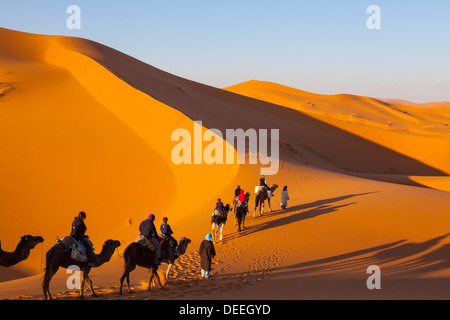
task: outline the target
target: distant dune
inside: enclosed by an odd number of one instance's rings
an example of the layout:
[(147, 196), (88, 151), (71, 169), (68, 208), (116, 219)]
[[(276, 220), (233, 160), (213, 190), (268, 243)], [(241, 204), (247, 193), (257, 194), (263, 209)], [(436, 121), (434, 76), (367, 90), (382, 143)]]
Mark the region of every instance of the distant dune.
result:
[(443, 102), (436, 102), (420, 103), (416, 103), (400, 99), (378, 99), (391, 104), (403, 105), (419, 107), (424, 108), (437, 108), (450, 107), (450, 102), (445, 101)]
[[(55, 243), (55, 239), (68, 234), (74, 216), (83, 209), (87, 214), (87, 231), (98, 253), (103, 242), (110, 238), (120, 240), (123, 244), (109, 262), (91, 273), (101, 299), (196, 299), (447, 298), (450, 269), (448, 226), (450, 154), (450, 111), (445, 103), (419, 105), (346, 94), (326, 95), (311, 93), (269, 82), (250, 81), (223, 89), (214, 88), (167, 73), (111, 48), (85, 39), (29, 34), (0, 28), (0, 178), (1, 245), (3, 250), (12, 252), (23, 234), (43, 235), (45, 242), (33, 250), (29, 258), (14, 267), (0, 269), (0, 298), (39, 299), (43, 298), (40, 286), (46, 251)], [(202, 120), (202, 133), (209, 129), (280, 129), (280, 169), (276, 175), (266, 177), (268, 183), (280, 186), (272, 200), (272, 213), (265, 206), (265, 215), (254, 217), (254, 188), (260, 177), (259, 166), (245, 164), (175, 165), (171, 158), (173, 131), (180, 128), (193, 130), (193, 120)], [(119, 296), (117, 287), (124, 263), (119, 255), (138, 234), (139, 223), (154, 212), (158, 228), (166, 215), (177, 237), (188, 236), (193, 242), (175, 268), (167, 290), (146, 291), (142, 283), (146, 278), (146, 270), (138, 269), (130, 276), (136, 293)], [(239, 234), (231, 216), (225, 227), (225, 242), (216, 244), (217, 256), (213, 265), (214, 282), (199, 280), (198, 246), (210, 229), (210, 216), (218, 197), (230, 204), (237, 184), (252, 194), (245, 229)], [(58, 299), (74, 299), (77, 295), (65, 286), (66, 275), (62, 269), (51, 284), (51, 290)], [(367, 266), (379, 265), (383, 274), (382, 290), (376, 293), (366, 288)], [(286, 184), (290, 195), (288, 209), (280, 210), (280, 190)]]

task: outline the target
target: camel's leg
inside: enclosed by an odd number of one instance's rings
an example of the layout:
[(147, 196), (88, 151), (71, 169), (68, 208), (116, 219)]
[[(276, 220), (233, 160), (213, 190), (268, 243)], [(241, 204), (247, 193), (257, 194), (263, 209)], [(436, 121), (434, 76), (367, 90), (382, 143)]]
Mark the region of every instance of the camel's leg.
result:
[(83, 270), (81, 281), (81, 284), (79, 289), (80, 293), (80, 299), (83, 299), (84, 288), (85, 280), (85, 270)]
[(220, 225), (216, 224), (215, 227), (215, 237), (216, 241), (220, 241), (219, 234), (220, 229)]
[(122, 295), (123, 280), (124, 281), (126, 278), (129, 293), (133, 292), (131, 290), (131, 288), (129, 282), (129, 276), (130, 272), (126, 269), (123, 274), (120, 280), (120, 285), (119, 294)]
[(129, 278), (130, 272), (134, 270), (135, 268), (136, 267), (128, 264), (127, 265), (126, 263), (124, 272), (120, 280), (120, 290), (119, 292), (121, 296), (122, 294), (122, 288), (124, 279), (126, 279), (127, 284), (129, 293), (133, 292), (132, 291), (130, 285), (130, 280)]
[(211, 226), (211, 233), (213, 237), (213, 239), (212, 237), (213, 242), (217, 242), (215, 241), (216, 239), (216, 231), (215, 233), (216, 229), (216, 225), (214, 222)]
[(122, 295), (122, 291), (123, 283), (124, 279), (128, 277), (127, 276), (130, 274), (127, 271), (126, 266), (123, 274), (121, 278), (120, 279), (120, 285), (119, 294)]
[(86, 280), (88, 283), (89, 286), (90, 284), (90, 289), (93, 296), (96, 297), (98, 297), (97, 296), (94, 291), (92, 284), (92, 282), (89, 277), (89, 273), (91, 269), (89, 266), (88, 268), (84, 269), (82, 275), (80, 290), (80, 298), (83, 299), (84, 293), (84, 287)]
[(272, 212), (270, 201), (270, 198), (268, 198), (268, 203), (270, 212)]
[(52, 300), (54, 300), (53, 299), (50, 293), (49, 286), (51, 280), (54, 275), (55, 275), (59, 268), (59, 266), (58, 266), (55, 268), (54, 268), (50, 265), (46, 268), (43, 283), (43, 291), (45, 300), (49, 299)]
[(219, 228), (219, 235), (220, 233), (219, 240), (222, 241), (223, 241), (223, 232), (224, 224), (221, 224)]
[(92, 296), (97, 297), (99, 296), (94, 292), (94, 290), (92, 280), (90, 278), (88, 274), (86, 277), (86, 280), (87, 282)]
[(154, 277), (154, 269), (152, 268), (150, 268), (149, 271), (148, 287), (148, 291), (152, 290), (151, 289), (151, 284)]
[(170, 272), (172, 267), (173, 267), (173, 263), (169, 263), (166, 271), (166, 281), (170, 280), (169, 279)]
[(153, 271), (154, 277), (156, 277), (157, 280), (160, 287), (164, 289), (164, 287), (161, 283), (159, 275), (157, 272), (157, 268)]

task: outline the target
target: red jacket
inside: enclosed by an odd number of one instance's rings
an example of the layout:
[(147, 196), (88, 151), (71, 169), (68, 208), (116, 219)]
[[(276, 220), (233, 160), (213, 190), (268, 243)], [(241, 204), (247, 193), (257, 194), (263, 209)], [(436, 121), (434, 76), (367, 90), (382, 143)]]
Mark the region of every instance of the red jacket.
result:
[(238, 200), (242, 202), (246, 201), (245, 197), (244, 190), (241, 190), (241, 192), (238, 198)]

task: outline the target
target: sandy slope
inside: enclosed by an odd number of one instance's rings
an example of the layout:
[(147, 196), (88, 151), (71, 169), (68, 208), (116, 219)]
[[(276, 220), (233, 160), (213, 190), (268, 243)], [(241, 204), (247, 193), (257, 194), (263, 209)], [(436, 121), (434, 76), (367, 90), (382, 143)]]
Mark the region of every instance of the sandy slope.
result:
[[(442, 108), (424, 109), (419, 106), (406, 106), (394, 105), (371, 98), (351, 95), (334, 95), (330, 96), (315, 94), (268, 82), (250, 81), (227, 88), (227, 90), (291, 108), (302, 112), (323, 122), (365, 139), (366, 143), (374, 142), (378, 146), (382, 146), (425, 164), (430, 167), (423, 169), (414, 164), (397, 164), (396, 159), (387, 157), (381, 157), (381, 153), (374, 156), (376, 161), (391, 165), (384, 172), (369, 170), (355, 170), (353, 165), (348, 171), (359, 176), (391, 182), (425, 186), (448, 191), (450, 186), (447, 176), (449, 170), (450, 138), (449, 140), (450, 108)], [(366, 162), (367, 160), (356, 154), (356, 160)], [(361, 151), (357, 146), (353, 145), (355, 153)], [(431, 172), (430, 168), (435, 168), (436, 172)]]
[[(168, 216), (177, 236), (187, 236), (193, 240), (186, 255), (181, 258), (165, 290), (157, 289), (149, 293), (142, 287), (147, 273), (142, 268), (132, 273), (133, 294), (118, 295), (117, 288), (123, 262), (117, 255), (108, 263), (91, 273), (102, 299), (226, 299), (373, 298), (447, 298), (449, 270), (448, 208), (450, 203), (447, 175), (449, 143), (446, 122), (450, 117), (446, 108), (424, 110), (409, 106), (392, 105), (375, 99), (348, 95), (323, 96), (264, 82), (250, 82), (220, 90), (171, 75), (100, 44), (81, 39), (32, 35), (0, 29), (0, 104), (2, 140), (0, 209), (3, 218), (0, 228), (2, 248), (12, 250), (22, 234), (27, 233), (44, 236), (43, 252), (51, 247), (56, 236), (66, 236), (73, 218), (79, 210), (87, 211), (88, 232), (97, 248), (109, 237), (122, 241), (119, 253), (136, 237), (139, 222), (151, 212), (156, 213), (158, 225), (163, 216)], [(268, 177), (269, 184), (288, 185), (291, 198), (288, 210), (279, 211), (279, 190), (273, 201), (274, 212), (255, 218), (247, 216), (246, 228), (240, 235), (230, 220), (227, 225), (225, 242), (217, 245), (213, 279), (200, 281), (197, 248), (209, 228), (209, 215), (216, 198), (220, 197), (229, 202), (236, 184), (251, 191), (259, 176), (259, 167), (246, 165), (174, 165), (169, 154), (173, 146), (169, 136), (177, 128), (193, 128), (192, 120), (202, 120), (205, 128), (280, 128), (281, 166), (278, 175)], [(42, 299), (39, 275), (0, 283), (0, 298)], [(12, 268), (0, 270), (2, 280), (39, 273), (41, 266), (41, 250), (38, 246), (27, 260)], [(382, 291), (371, 291), (366, 288), (366, 268), (374, 263), (382, 268)], [(75, 298), (75, 293), (65, 287), (67, 276), (61, 269), (50, 286), (57, 298)]]
[[(57, 236), (62, 237), (69, 232), (73, 217), (81, 210), (87, 211), (89, 233), (94, 243), (100, 243), (113, 236), (124, 242), (134, 239), (140, 222), (153, 212), (159, 217), (159, 223), (164, 215), (170, 216), (172, 224), (177, 227), (177, 222), (204, 208), (207, 203), (215, 203), (216, 194), (206, 195), (201, 198), (192, 196), (193, 190), (200, 190), (207, 184), (219, 194), (237, 173), (237, 166), (228, 165), (219, 169), (211, 166), (175, 166), (170, 159), (171, 133), (178, 128), (190, 128), (194, 125), (187, 117), (131, 87), (85, 56), (66, 50), (59, 45), (60, 38), (45, 38), (39, 52), (30, 54), (26, 61), (9, 61), (12, 49), (20, 52), (28, 39), (35, 36), (2, 30), (1, 39), (9, 50), (5, 60), (2, 82), (11, 84), (15, 91), (2, 98), (2, 160), (1, 210), (3, 214), (2, 235), (2, 248), (11, 252), (21, 235), (44, 233), (46, 250), (52, 245)], [(34, 255), (22, 264), (37, 271), (40, 257)]]

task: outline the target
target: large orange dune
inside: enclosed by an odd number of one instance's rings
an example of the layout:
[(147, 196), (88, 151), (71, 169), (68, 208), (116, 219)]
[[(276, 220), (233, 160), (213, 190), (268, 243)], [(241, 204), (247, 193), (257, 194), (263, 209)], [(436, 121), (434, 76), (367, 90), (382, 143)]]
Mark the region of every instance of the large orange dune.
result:
[[(55, 238), (67, 235), (73, 218), (81, 209), (87, 213), (87, 231), (98, 253), (105, 239), (118, 239), (122, 245), (109, 263), (92, 271), (92, 279), (101, 299), (280, 299), (331, 298), (348, 299), (447, 298), (450, 279), (449, 192), (450, 113), (448, 107), (425, 107), (392, 103), (373, 98), (350, 95), (319, 95), (268, 82), (248, 81), (222, 90), (172, 75), (99, 43), (79, 38), (35, 35), (0, 28), (0, 175), (1, 249), (12, 252), (23, 234), (41, 235), (46, 241), (32, 250), (29, 258), (13, 267), (0, 267), (0, 299), (42, 299), (41, 281), (46, 251), (55, 243)], [(271, 213), (266, 206), (264, 215), (253, 217), (254, 189), (260, 176), (260, 166), (243, 163), (175, 165), (170, 154), (176, 143), (170, 138), (175, 129), (185, 128), (193, 133), (195, 120), (203, 121), (202, 133), (209, 129), (280, 129), (280, 166), (277, 174), (266, 177), (269, 184), (288, 185), (290, 198), (287, 210), (280, 210), (280, 190), (276, 190)], [(139, 268), (130, 275), (135, 292), (118, 296), (118, 284), (123, 268), (122, 250), (138, 235), (138, 224), (150, 214), (155, 213), (157, 226), (166, 215), (177, 236), (188, 236), (193, 242), (177, 263), (165, 290), (145, 291), (146, 270)], [(230, 203), (237, 183), (252, 193), (245, 229), (238, 234), (231, 218), (225, 227), (225, 240), (217, 244), (212, 279), (201, 280), (197, 250), (201, 241), (210, 230), (210, 214), (218, 197)], [(75, 299), (77, 294), (66, 287), (67, 274), (61, 269), (51, 284), (50, 290), (57, 299)], [(370, 264), (381, 267), (381, 290), (369, 290), (366, 284)]]

